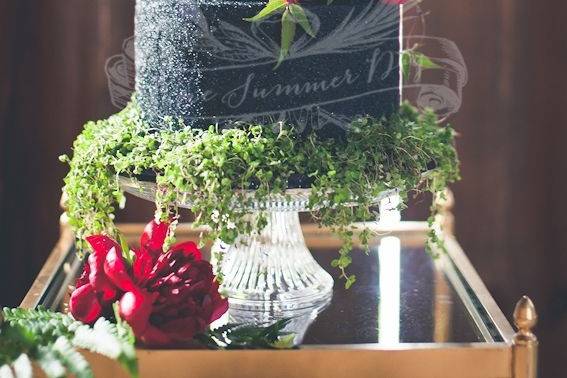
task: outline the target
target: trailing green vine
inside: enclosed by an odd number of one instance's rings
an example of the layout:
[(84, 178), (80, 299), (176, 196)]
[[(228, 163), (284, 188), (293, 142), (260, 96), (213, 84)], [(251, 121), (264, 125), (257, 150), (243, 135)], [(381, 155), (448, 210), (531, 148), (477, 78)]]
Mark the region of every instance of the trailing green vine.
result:
[[(339, 256), (332, 264), (340, 269), (348, 287), (356, 280), (347, 273), (351, 260), (350, 252), (356, 236), (364, 247), (371, 236), (368, 230), (354, 230), (353, 222), (375, 219), (373, 208), (376, 197), (385, 190), (398, 189), (404, 200), (411, 191), (439, 192), (459, 177), (457, 153), (454, 148), (454, 131), (449, 127), (439, 127), (435, 114), (430, 111), (420, 112), (408, 104), (403, 104), (397, 113), (383, 119), (363, 118), (353, 122), (345, 140), (321, 139), (314, 134), (302, 135), (283, 125), (239, 125), (234, 129), (220, 130), (213, 127), (205, 131), (186, 128), (180, 121), (166, 119), (167, 126), (162, 129), (151, 128), (145, 123), (134, 99), (123, 111), (105, 120), (88, 123), (74, 144), (73, 158), (61, 157), (71, 165), (64, 190), (68, 197), (67, 210), (71, 224), (79, 240), (91, 234), (106, 233), (117, 236), (113, 221), (116, 208), (124, 206), (125, 197), (118, 184), (118, 175), (136, 176), (148, 171), (154, 171), (159, 188), (156, 201), (161, 218), (176, 216), (175, 203), (181, 193), (189, 193), (197, 225), (210, 226), (205, 239), (220, 239), (229, 244), (235, 242), (239, 235), (249, 234), (264, 227), (267, 218), (261, 215), (254, 223), (246, 215), (245, 205), (254, 200), (266, 200), (270, 194), (284, 193), (290, 179), (298, 175), (308, 178), (311, 188), (310, 205), (314, 219), (322, 226), (328, 227), (341, 237), (344, 243)], [(240, 189), (256, 188), (254, 199), (244, 195)]]

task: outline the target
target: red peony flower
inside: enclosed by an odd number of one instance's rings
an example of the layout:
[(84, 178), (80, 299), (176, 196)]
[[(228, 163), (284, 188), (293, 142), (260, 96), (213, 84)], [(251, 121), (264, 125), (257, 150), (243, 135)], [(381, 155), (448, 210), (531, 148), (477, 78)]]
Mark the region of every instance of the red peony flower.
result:
[(113, 249), (120, 248), (118, 244), (106, 236), (92, 236), (87, 238), (87, 240), (94, 252), (89, 255), (82, 274), (77, 281), (75, 291), (72, 293), (69, 304), (69, 309), (75, 318), (85, 323), (92, 323), (105, 314), (107, 314), (112, 304), (118, 297), (120, 290), (110, 279), (105, 272), (104, 266), (108, 252)]
[(136, 250), (133, 265), (129, 266), (124, 259), (119, 244), (103, 236), (86, 238), (94, 249), (82, 275), (77, 282), (77, 289), (73, 292), (70, 302), (70, 312), (78, 319), (90, 324), (111, 308), (112, 303), (117, 300), (120, 316), (129, 323), (138, 339), (146, 344), (161, 345), (177, 341), (187, 341), (193, 339), (194, 335), (206, 330), (207, 326), (227, 311), (228, 303), (218, 292), (219, 287), (213, 274), (211, 265), (202, 259), (201, 253), (195, 244), (191, 242), (176, 244), (165, 253), (162, 251), (169, 224), (152, 222), (147, 225), (141, 238), (140, 249)]

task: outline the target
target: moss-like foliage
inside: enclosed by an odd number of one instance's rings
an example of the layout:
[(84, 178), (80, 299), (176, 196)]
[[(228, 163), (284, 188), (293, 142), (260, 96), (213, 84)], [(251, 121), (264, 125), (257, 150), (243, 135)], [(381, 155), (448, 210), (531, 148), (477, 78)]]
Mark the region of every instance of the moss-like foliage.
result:
[[(245, 205), (253, 200), (237, 190), (249, 189), (252, 182), (256, 188), (255, 200), (264, 200), (271, 194), (285, 192), (290, 177), (300, 175), (309, 178), (311, 189), (310, 201), (314, 218), (319, 224), (329, 227), (342, 237), (344, 245), (333, 265), (341, 269), (348, 287), (356, 280), (345, 271), (351, 261), (350, 252), (354, 238), (353, 222), (373, 218), (374, 198), (384, 190), (399, 189), (404, 199), (410, 191), (426, 190), (436, 194), (458, 178), (458, 160), (454, 145), (454, 130), (439, 126), (434, 112), (420, 112), (407, 104), (401, 106), (399, 112), (386, 119), (363, 118), (353, 122), (345, 140), (322, 140), (313, 135), (300, 135), (284, 125), (235, 125), (234, 129), (218, 130), (213, 127), (205, 131), (186, 128), (178, 121), (170, 119), (164, 120), (168, 127), (153, 129), (143, 121), (139, 108), (134, 99), (125, 110), (105, 120), (88, 123), (74, 144), (73, 158), (63, 157), (71, 166), (65, 182), (69, 218), (79, 240), (91, 234), (100, 233), (116, 234), (113, 221), (115, 209), (125, 203), (125, 197), (117, 182), (118, 175), (137, 175), (154, 170), (160, 189), (156, 201), (160, 217), (176, 215), (175, 202), (179, 193), (189, 193), (198, 225), (210, 226), (209, 239), (219, 238), (228, 243), (233, 243), (239, 235), (252, 233), (265, 225), (265, 217), (259, 217), (254, 225), (245, 214)], [(363, 245), (367, 245), (370, 234), (366, 229), (357, 234)]]

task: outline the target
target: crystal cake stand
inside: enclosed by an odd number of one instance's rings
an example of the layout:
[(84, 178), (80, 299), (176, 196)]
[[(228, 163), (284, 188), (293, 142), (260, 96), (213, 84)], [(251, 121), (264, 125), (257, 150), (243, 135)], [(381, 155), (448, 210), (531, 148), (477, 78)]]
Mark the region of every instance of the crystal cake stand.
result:
[[(221, 268), (224, 278), (221, 290), (229, 299), (231, 310), (255, 311), (285, 314), (324, 306), (332, 296), (333, 278), (315, 261), (305, 243), (299, 219), (299, 213), (309, 211), (309, 189), (288, 189), (284, 195), (273, 195), (266, 202), (252, 204), (249, 208), (251, 217), (256, 217), (260, 212), (264, 212), (268, 219), (267, 226), (257, 235), (243, 235), (232, 246), (219, 241), (214, 244), (213, 251), (222, 253), (223, 257)], [(131, 178), (119, 177), (120, 186), (126, 192), (141, 198), (154, 201), (156, 192), (156, 184)], [(188, 195), (180, 195), (177, 205), (183, 208), (192, 208)], [(397, 191), (388, 191), (375, 198), (377, 203)]]

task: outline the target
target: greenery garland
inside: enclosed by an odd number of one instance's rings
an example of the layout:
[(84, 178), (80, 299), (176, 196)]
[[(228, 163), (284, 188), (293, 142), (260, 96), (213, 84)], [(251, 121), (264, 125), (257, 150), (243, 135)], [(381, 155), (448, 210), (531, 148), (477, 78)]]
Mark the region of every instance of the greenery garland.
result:
[[(65, 180), (68, 216), (79, 240), (91, 234), (107, 233), (118, 236), (113, 222), (115, 210), (125, 205), (125, 196), (118, 184), (118, 175), (136, 176), (148, 171), (154, 171), (159, 188), (156, 200), (159, 217), (164, 218), (177, 216), (176, 201), (180, 192), (190, 193), (197, 226), (206, 224), (210, 229), (204, 240), (220, 239), (229, 244), (234, 243), (240, 234), (248, 234), (263, 228), (266, 221), (265, 214), (252, 223), (243, 208), (253, 200), (266, 200), (270, 194), (283, 194), (292, 175), (303, 175), (311, 180), (310, 204), (313, 216), (319, 225), (329, 227), (341, 237), (344, 244), (332, 265), (340, 269), (348, 288), (356, 279), (345, 271), (351, 262), (350, 252), (356, 235), (363, 246), (368, 246), (370, 232), (365, 230), (355, 233), (353, 222), (375, 218), (373, 199), (383, 190), (398, 189), (404, 200), (411, 191), (441, 192), (449, 183), (459, 179), (458, 160), (454, 145), (455, 132), (449, 127), (440, 127), (433, 111), (420, 112), (408, 104), (403, 104), (397, 113), (383, 119), (363, 118), (353, 122), (345, 140), (321, 139), (314, 134), (302, 135), (281, 124), (267, 125), (239, 125), (223, 131), (213, 127), (207, 130), (185, 128), (182, 121), (167, 119), (163, 129), (151, 128), (144, 119), (135, 99), (123, 111), (105, 120), (88, 123), (74, 144), (73, 159), (63, 156), (61, 160), (70, 163), (70, 170)], [(254, 199), (244, 196), (237, 189), (249, 189), (251, 182), (257, 188)], [(323, 208), (316, 205), (326, 203)]]

